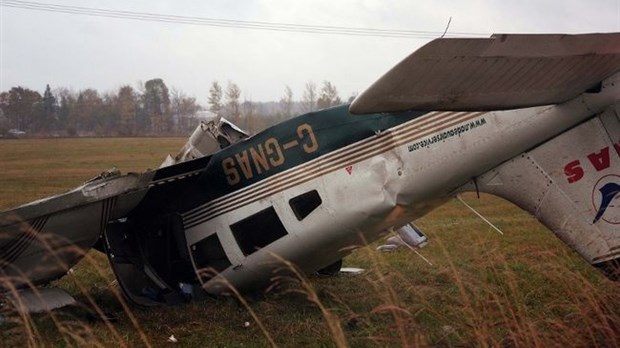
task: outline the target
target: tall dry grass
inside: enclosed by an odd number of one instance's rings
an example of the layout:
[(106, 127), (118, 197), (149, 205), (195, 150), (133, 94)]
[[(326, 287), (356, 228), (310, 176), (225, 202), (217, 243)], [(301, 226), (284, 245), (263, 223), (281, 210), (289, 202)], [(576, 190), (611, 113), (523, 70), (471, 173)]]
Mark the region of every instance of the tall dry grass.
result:
[[(482, 237), (475, 239), (467, 246), (469, 259), (464, 261), (452, 251), (452, 242), (438, 235), (431, 239), (432, 246), (421, 251), (434, 261), (431, 267), (405, 249), (384, 255), (373, 249), (376, 244), (357, 250), (348, 262), (365, 265), (366, 271), (362, 276), (341, 276), (333, 278), (319, 278), (305, 275), (285, 260), (279, 261), (290, 270), (284, 290), (270, 292), (257, 300), (230, 287), (235, 305), (224, 299), (208, 300), (203, 304), (191, 304), (168, 308), (160, 307), (144, 309), (127, 304), (100, 255), (90, 251), (77, 270), (55, 284), (66, 288), (83, 303), (83, 308), (58, 310), (31, 315), (18, 311), (5, 298), (1, 307), (3, 344), (7, 346), (25, 346), (34, 347), (58, 344), (72, 346), (161, 346), (167, 337), (153, 327), (162, 326), (173, 316), (177, 319), (176, 330), (195, 330), (201, 335), (190, 342), (199, 347), (198, 341), (226, 345), (231, 341), (270, 346), (295, 346), (299, 342), (308, 342), (307, 331), (318, 333), (316, 343), (339, 346), (458, 346), (551, 347), (570, 346), (611, 347), (620, 345), (620, 296), (617, 285), (582, 267), (570, 250), (547, 249), (528, 251), (524, 258), (515, 258), (501, 248), (502, 241)], [(217, 312), (234, 323), (236, 337), (219, 337), (215, 342), (209, 332), (201, 330), (203, 311)], [(110, 310), (114, 310), (119, 322), (107, 320)], [(3, 279), (3, 286), (13, 293), (9, 279)], [(242, 328), (241, 323), (247, 320), (255, 330)], [(298, 316), (299, 310), (309, 317), (310, 321)], [(164, 317), (152, 315), (161, 311), (165, 312)], [(289, 325), (285, 330), (280, 325), (285, 322)], [(275, 277), (273, 281), (282, 282), (282, 278)], [(541, 262), (555, 259), (559, 262)]]
[[(419, 252), (432, 261), (432, 267), (407, 249), (382, 254), (375, 250), (377, 242), (357, 250), (345, 260), (345, 265), (366, 268), (362, 275), (319, 278), (302, 274), (284, 260), (281, 265), (290, 270), (286, 286), (257, 297), (231, 290), (231, 298), (217, 298), (171, 307), (140, 308), (127, 303), (117, 285), (104, 255), (91, 250), (71, 273), (51, 285), (65, 289), (82, 303), (81, 307), (66, 308), (37, 314), (26, 314), (17, 310), (4, 295), (0, 295), (0, 347), (71, 346), (157, 347), (172, 345), (166, 339), (174, 334), (180, 346), (340, 346), (367, 347), (382, 346), (438, 347), (447, 346), (550, 347), (572, 346), (599, 347), (620, 346), (620, 285), (604, 278), (533, 219), (504, 201), (484, 195), (480, 201), (466, 195), (473, 206), (502, 229), (506, 235), (500, 236), (457, 202), (450, 202), (415, 223), (429, 236), (430, 245)], [(100, 142), (24, 145), (25, 151), (10, 143), (11, 160), (7, 160), (7, 144), (0, 141), (0, 163), (18, 163), (20, 155), (41, 172), (33, 173), (25, 166), (12, 169), (12, 178), (23, 176), (21, 181), (7, 183), (0, 172), (1, 206), (6, 207), (47, 194), (57, 186), (66, 189), (75, 185), (78, 177), (87, 179), (104, 168), (88, 160), (89, 156), (100, 158), (111, 156)], [(122, 161), (150, 161), (158, 164), (162, 152), (174, 152), (180, 144), (169, 144), (170, 151), (163, 150), (160, 140), (139, 139), (141, 143), (116, 141), (116, 153), (126, 153)], [(57, 159), (33, 158), (42, 145), (72, 158), (71, 163), (55, 166)], [(55, 173), (42, 191), (37, 191), (37, 180), (47, 167)], [(11, 280), (3, 278), (0, 285), (15, 294)], [(145, 159), (130, 147), (141, 147)], [(69, 176), (68, 183), (61, 178), (65, 169)], [(78, 143), (81, 150), (71, 153)], [(105, 154), (93, 155), (98, 150)]]

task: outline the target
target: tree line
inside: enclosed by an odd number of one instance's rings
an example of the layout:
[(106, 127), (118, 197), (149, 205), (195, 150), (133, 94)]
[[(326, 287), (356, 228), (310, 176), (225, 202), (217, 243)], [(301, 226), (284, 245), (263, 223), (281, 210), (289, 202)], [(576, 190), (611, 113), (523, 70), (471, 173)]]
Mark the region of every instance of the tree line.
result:
[(19, 86), (0, 93), (0, 136), (104, 136), (160, 136), (187, 135), (193, 130), (201, 119), (218, 116), (223, 116), (244, 129), (254, 132), (300, 113), (307, 112), (342, 104), (336, 88), (330, 81), (324, 81), (319, 89), (314, 82), (306, 82), (301, 100), (295, 100), (292, 89), (286, 85), (282, 97), (278, 102), (255, 102), (242, 98), (241, 90), (238, 85), (230, 81), (224, 87), (217, 81), (213, 81), (208, 91), (208, 105), (204, 106), (198, 103), (195, 97), (188, 96), (180, 90), (175, 88), (169, 89), (161, 78), (155, 78), (139, 84), (137, 88), (125, 84), (116, 91), (103, 93), (91, 88), (75, 92), (63, 87), (52, 89), (48, 83), (42, 95), (37, 91)]

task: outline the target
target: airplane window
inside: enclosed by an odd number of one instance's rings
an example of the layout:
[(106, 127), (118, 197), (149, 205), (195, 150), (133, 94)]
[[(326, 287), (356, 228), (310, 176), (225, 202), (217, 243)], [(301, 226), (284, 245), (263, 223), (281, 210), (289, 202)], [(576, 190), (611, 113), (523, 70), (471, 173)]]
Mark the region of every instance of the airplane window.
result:
[(298, 220), (301, 221), (306, 217), (319, 206), (322, 202), (321, 198), (317, 191), (313, 190), (293, 198), (289, 200), (289, 204)]
[(227, 257), (217, 234), (213, 234), (208, 237), (203, 239), (191, 247), (193, 258), (197, 269), (205, 271), (203, 275), (210, 279), (213, 275), (213, 271), (220, 272), (232, 265)]
[(286, 230), (273, 207), (270, 207), (238, 222), (230, 226), (232, 233), (245, 256), (252, 254), (259, 249), (268, 245), (288, 234)]

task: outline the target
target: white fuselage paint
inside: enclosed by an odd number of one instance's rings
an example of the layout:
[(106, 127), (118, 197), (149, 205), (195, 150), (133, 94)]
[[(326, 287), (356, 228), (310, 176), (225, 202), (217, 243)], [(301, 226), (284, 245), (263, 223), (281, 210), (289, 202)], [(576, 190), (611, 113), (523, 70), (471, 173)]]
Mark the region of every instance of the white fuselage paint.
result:
[[(451, 197), (455, 190), (475, 177), (524, 152), (600, 112), (620, 97), (620, 73), (605, 81), (601, 93), (582, 95), (564, 104), (514, 110), (479, 113), (434, 112), (387, 130), (370, 138), (328, 154), (208, 203), (214, 212), (210, 220), (186, 230), (187, 244), (191, 245), (213, 233), (217, 234), (232, 265), (218, 276), (203, 284), (207, 292), (218, 293), (227, 290), (229, 286), (244, 289), (269, 281), (274, 270), (282, 267), (282, 259), (290, 261), (303, 270), (310, 271), (323, 267), (345, 256), (354, 248), (375, 240), (389, 227), (399, 227), (412, 220), (421, 216)], [(270, 206), (274, 207), (289, 234), (247, 257), (242, 252), (231, 232), (230, 225)], [(288, 200), (310, 190), (318, 190), (323, 203), (301, 222), (297, 220), (288, 204)]]

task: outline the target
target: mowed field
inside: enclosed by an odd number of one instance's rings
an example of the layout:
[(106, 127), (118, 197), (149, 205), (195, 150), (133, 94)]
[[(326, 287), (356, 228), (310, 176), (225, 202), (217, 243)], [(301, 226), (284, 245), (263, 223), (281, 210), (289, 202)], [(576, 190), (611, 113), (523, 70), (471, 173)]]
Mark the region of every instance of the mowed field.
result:
[[(501, 236), (455, 199), (415, 222), (429, 237), (429, 245), (419, 251), (432, 265), (406, 248), (385, 254), (375, 251), (378, 242), (357, 250), (344, 260), (345, 266), (365, 268), (364, 274), (321, 278), (313, 276), (292, 278), (286, 286), (258, 294), (218, 298), (171, 307), (142, 308), (125, 304), (104, 255), (94, 250), (67, 275), (52, 284), (66, 290), (84, 304), (84, 308), (69, 308), (28, 316), (19, 316), (0, 298), (0, 347), (44, 346), (162, 347), (175, 345), (185, 347), (340, 346), (363, 347), (404, 346), (593, 347), (620, 347), (620, 284), (608, 281), (535, 220), (506, 201), (487, 195), (464, 195), (465, 200), (505, 232)], [(113, 139), (0, 140), (0, 210), (70, 189), (112, 167), (128, 172), (156, 168), (168, 153), (175, 153), (186, 140), (179, 138), (147, 138)], [(115, 320), (100, 320), (90, 315), (95, 306)], [(177, 343), (167, 341), (173, 334)]]

